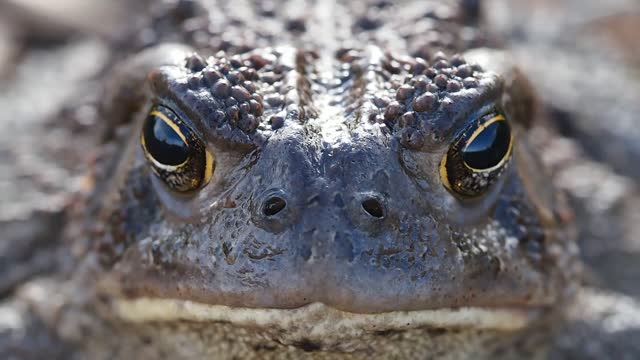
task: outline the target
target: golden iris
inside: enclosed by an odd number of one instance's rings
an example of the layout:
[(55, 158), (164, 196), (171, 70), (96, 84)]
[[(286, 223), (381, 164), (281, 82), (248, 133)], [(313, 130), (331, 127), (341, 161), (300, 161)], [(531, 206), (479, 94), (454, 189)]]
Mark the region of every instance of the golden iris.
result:
[(188, 192), (199, 188), (208, 182), (212, 176), (215, 165), (215, 159), (199, 136), (168, 107), (157, 105), (152, 108), (148, 115), (142, 128), (141, 141), (143, 151), (155, 174), (171, 189), (178, 192)]
[(440, 171), (441, 178), (446, 188), (462, 197), (476, 197), (482, 195), (497, 179), (506, 167), (509, 160), (513, 145), (513, 138), (511, 128), (508, 121), (501, 112), (495, 110), (481, 116), (469, 124), (455, 139), (449, 150), (441, 162)]

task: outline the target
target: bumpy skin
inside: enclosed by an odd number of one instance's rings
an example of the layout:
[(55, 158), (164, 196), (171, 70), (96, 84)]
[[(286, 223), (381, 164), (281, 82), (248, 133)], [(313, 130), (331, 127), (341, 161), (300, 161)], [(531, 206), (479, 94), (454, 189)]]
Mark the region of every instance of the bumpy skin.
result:
[[(226, 3), (215, 6), (188, 0), (162, 6), (140, 37), (140, 49), (112, 71), (114, 83), (105, 99), (106, 139), (120, 144), (116, 152), (103, 154), (93, 197), (86, 205), (87, 220), (82, 230), (70, 229), (79, 260), (69, 292), (93, 290), (94, 296), (77, 300), (56, 324), (64, 337), (81, 342), (87, 357), (260, 356), (300, 356), (300, 351), (323, 350), (318, 356), (368, 357), (374, 351), (400, 357), (503, 357), (544, 355), (545, 317), (524, 330), (510, 333), (495, 330), (432, 328), (402, 329), (399, 333), (367, 331), (338, 342), (287, 336), (288, 329), (252, 329), (220, 323), (159, 322), (132, 325), (117, 319), (109, 309), (119, 299), (162, 298), (241, 308), (291, 309), (318, 302), (340, 310), (361, 314), (464, 307), (536, 309), (552, 316), (571, 295), (577, 272), (576, 251), (571, 236), (569, 212), (550, 184), (528, 143), (526, 129), (532, 120), (530, 97), (523, 79), (506, 61), (483, 67), (465, 61), (465, 51), (487, 45), (475, 23), (473, 3), (420, 2), (392, 5), (382, 1), (369, 4), (287, 3), (280, 9), (266, 5)], [(484, 108), (496, 105), (504, 108), (516, 135), (511, 164), (490, 191), (479, 199), (465, 200), (452, 195), (441, 182), (439, 164), (456, 135)], [(217, 160), (211, 182), (188, 196), (171, 193), (151, 171), (139, 145), (140, 124), (153, 103), (168, 106), (200, 134)], [(91, 322), (92, 336), (76, 331), (79, 310), (100, 314)], [(274, 215), (265, 215), (264, 204), (275, 195), (286, 201), (286, 208)], [(363, 209), (364, 200), (376, 201), (383, 214), (377, 217)]]
[[(211, 58), (209, 66), (197, 56), (189, 56), (183, 64), (159, 68), (150, 74), (154, 102), (169, 105), (203, 132), (218, 161), (210, 184), (188, 196), (172, 194), (150, 171), (138, 147), (132, 150), (133, 166), (126, 169), (124, 191), (115, 207), (116, 220), (109, 225), (113, 232), (127, 235), (122, 252), (112, 251), (117, 267), (111, 273), (125, 294), (189, 299), (208, 303), (254, 307), (295, 307), (316, 301), (356, 313), (435, 308), (450, 306), (545, 305), (556, 302), (566, 284), (568, 267), (568, 242), (551, 203), (534, 204), (528, 193), (545, 194), (533, 184), (524, 184), (518, 171), (519, 163), (527, 161), (524, 134), (520, 130), (514, 164), (503, 176), (503, 180), (481, 199), (473, 201), (458, 200), (443, 187), (438, 166), (453, 137), (478, 110), (493, 104), (504, 106), (504, 81), (493, 74), (474, 70), (456, 57), (457, 68), (444, 59), (437, 60), (439, 70), (408, 58), (405, 71), (396, 68), (397, 75), (386, 70), (395, 59), (383, 56), (377, 47), (365, 52), (350, 51), (351, 62), (336, 61), (345, 78), (310, 79), (302, 75), (318, 73), (307, 54), (284, 48), (281, 53), (257, 51), (245, 56)], [(286, 208), (273, 216), (263, 214), (264, 205), (275, 195), (286, 201)], [(362, 203), (369, 198), (379, 202), (383, 209), (382, 219), (364, 212)], [(438, 81), (454, 70), (470, 86), (463, 89), (461, 80)], [(230, 80), (242, 77), (251, 79), (235, 85)], [(558, 257), (549, 251), (556, 246), (563, 249)]]

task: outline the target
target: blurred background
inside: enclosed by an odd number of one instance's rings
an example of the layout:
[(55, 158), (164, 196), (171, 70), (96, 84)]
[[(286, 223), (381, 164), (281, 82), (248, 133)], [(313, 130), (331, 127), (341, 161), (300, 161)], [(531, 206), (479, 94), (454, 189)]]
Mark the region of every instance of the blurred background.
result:
[[(553, 182), (567, 191), (576, 210), (580, 231), (580, 247), (587, 266), (586, 282), (593, 286), (640, 299), (640, 78), (640, 0), (486, 0), (482, 3), (486, 18), (485, 25), (502, 39), (537, 89), (541, 102), (549, 105), (551, 124), (539, 124), (534, 130), (534, 138), (553, 174)], [(66, 217), (64, 210), (73, 202), (74, 195), (88, 186), (85, 175), (98, 142), (96, 109), (92, 105), (99, 93), (101, 73), (111, 60), (110, 49), (154, 1), (42, 0), (0, 0), (0, 275), (0, 295), (6, 295), (23, 279), (54, 266), (47, 250), (53, 247)]]

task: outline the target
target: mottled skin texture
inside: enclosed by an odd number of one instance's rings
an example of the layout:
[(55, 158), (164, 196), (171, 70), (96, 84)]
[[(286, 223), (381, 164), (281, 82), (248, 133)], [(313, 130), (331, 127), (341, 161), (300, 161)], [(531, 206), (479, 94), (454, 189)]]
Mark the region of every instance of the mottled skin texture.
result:
[[(446, 3), (425, 1), (405, 4), (287, 3), (281, 8), (249, 3), (215, 5), (186, 1), (162, 5), (109, 73), (102, 110), (107, 144), (94, 174), (95, 188), (80, 211), (86, 220), (68, 229), (75, 261), (70, 282), (63, 288), (72, 303), (49, 323), (63, 339), (80, 345), (77, 356), (95, 358), (231, 357), (370, 357), (374, 353), (403, 358), (503, 358), (543, 356), (550, 320), (572, 298), (578, 271), (569, 212), (561, 196), (553, 189), (528, 141), (527, 129), (535, 119), (527, 83), (498, 50), (478, 49), (467, 59), (466, 52), (490, 45), (476, 25), (474, 2)], [(542, 309), (544, 314), (524, 330), (510, 332), (481, 329), (422, 328), (366, 332), (337, 342), (287, 336), (287, 329), (244, 328), (224, 323), (159, 322), (132, 325), (115, 317), (108, 306), (116, 300), (145, 297), (175, 299), (242, 308), (294, 308), (316, 302), (356, 314), (466, 307)], [(492, 188), (476, 200), (460, 199), (443, 187), (439, 165), (457, 134), (480, 112), (493, 105), (503, 109), (513, 129), (515, 141), (512, 159)], [(153, 104), (166, 105), (197, 131), (217, 160), (210, 183), (187, 196), (173, 193), (153, 174), (138, 143), (141, 124)], [(286, 208), (274, 215), (265, 215), (264, 206), (274, 195), (286, 201)], [(362, 205), (372, 199), (383, 215), (378, 217)], [(484, 57), (495, 60), (479, 66), (475, 62)]]
[[(571, 274), (569, 242), (551, 199), (541, 199), (539, 211), (527, 192), (543, 195), (546, 189), (526, 188), (518, 173), (519, 162), (530, 161), (522, 144), (518, 144), (513, 164), (486, 196), (472, 201), (458, 200), (442, 186), (438, 166), (454, 136), (474, 112), (495, 103), (503, 107), (507, 91), (500, 77), (472, 69), (464, 63), (456, 67), (472, 86), (452, 92), (436, 85), (440, 75), (428, 73), (453, 69), (435, 70), (413, 59), (406, 60), (408, 71), (396, 70), (396, 75), (385, 70), (393, 60), (383, 56), (379, 48), (349, 54), (352, 62), (335, 61), (345, 78), (316, 78), (312, 56), (285, 47), (281, 53), (257, 51), (245, 56), (209, 58), (210, 65), (193, 55), (176, 66), (161, 67), (150, 74), (153, 102), (169, 105), (202, 130), (218, 161), (211, 183), (189, 196), (173, 194), (151, 173), (138, 147), (131, 149), (134, 165), (124, 170), (125, 184), (115, 209), (101, 209), (117, 215), (103, 246), (118, 266), (112, 273), (126, 295), (174, 297), (227, 305), (257, 307), (293, 307), (316, 301), (357, 313), (467, 305), (484, 306), (556, 303)], [(276, 195), (286, 201), (286, 208), (272, 217), (263, 213), (264, 204)], [(382, 204), (382, 219), (363, 211), (362, 202), (370, 198)], [(122, 232), (127, 237), (120, 253), (108, 243)], [(426, 94), (432, 98), (426, 109), (415, 104)], [(247, 78), (242, 87), (227, 80), (241, 76)], [(523, 130), (518, 128), (518, 142), (527, 143)], [(552, 255), (553, 247), (559, 247), (561, 256)], [(447, 60), (436, 61), (450, 67)]]

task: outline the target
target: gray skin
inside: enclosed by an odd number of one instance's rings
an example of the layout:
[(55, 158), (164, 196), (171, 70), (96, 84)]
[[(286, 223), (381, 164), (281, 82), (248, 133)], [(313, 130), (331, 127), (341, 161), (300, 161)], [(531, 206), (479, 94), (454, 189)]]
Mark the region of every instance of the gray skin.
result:
[[(276, 61), (256, 70), (257, 76), (270, 76), (274, 67), (283, 66), (282, 82), (301, 84), (272, 106), (261, 98), (283, 97), (257, 78), (249, 83), (261, 113), (255, 113), (255, 130), (243, 130), (251, 125), (252, 115), (241, 112), (237, 121), (227, 121), (229, 109), (222, 101), (240, 102), (239, 108), (253, 100), (242, 102), (232, 97), (236, 87), (231, 85), (228, 94), (216, 95), (216, 90), (235, 76), (234, 72), (210, 85), (205, 74), (224, 67), (228, 58), (211, 58), (206, 69), (198, 56), (189, 56), (177, 66), (165, 66), (150, 73), (152, 103), (166, 105), (202, 134), (216, 160), (211, 182), (187, 195), (173, 192), (150, 169), (135, 136), (131, 157), (122, 175), (125, 185), (113, 207), (100, 209), (112, 219), (100, 248), (109, 254), (101, 260), (118, 264), (111, 273), (121, 292), (129, 296), (159, 296), (235, 306), (290, 308), (317, 301), (350, 312), (376, 312), (462, 306), (498, 306), (549, 305), (557, 302), (572, 275), (570, 241), (554, 194), (533, 181), (523, 182), (519, 162), (533, 161), (526, 147), (525, 131), (513, 119), (517, 142), (513, 162), (490, 190), (477, 199), (459, 199), (443, 186), (438, 167), (454, 138), (485, 107), (519, 108), (520, 104), (504, 104), (516, 97), (506, 89), (502, 77), (476, 70), (472, 87), (453, 92), (437, 87), (427, 76), (401, 72), (394, 76), (382, 70), (391, 59), (379, 59), (380, 49), (370, 47), (369, 52), (356, 53), (352, 64), (334, 66), (374, 69), (367, 74), (350, 74), (337, 89), (326, 88), (335, 78), (319, 79), (316, 84), (305, 84), (293, 66), (272, 53), (256, 51), (239, 60), (276, 56)], [(412, 81), (422, 81), (438, 90), (429, 110), (411, 111), (424, 91)], [(275, 197), (283, 199), (287, 206), (275, 214), (266, 213), (266, 204)], [(366, 200), (375, 202), (382, 213), (374, 215), (366, 210)], [(311, 73), (318, 71), (301, 58), (296, 65)], [(282, 57), (301, 57), (305, 54), (284, 48)], [(120, 251), (112, 245), (123, 232), (126, 237)], [(551, 253), (556, 245), (562, 249), (560, 257)], [(189, 88), (188, 82), (195, 78), (202, 82)], [(537, 194), (537, 205), (527, 194)], [(341, 94), (364, 93), (355, 98)], [(402, 87), (397, 79), (408, 79)], [(404, 97), (406, 89), (415, 94)]]
[[(232, 40), (239, 27), (226, 27), (231, 18), (209, 23), (207, 15), (223, 13), (222, 9), (184, 2), (164, 8), (152, 21), (153, 44), (145, 43), (111, 70), (103, 106), (106, 146), (94, 175), (95, 188), (78, 211), (84, 218), (67, 229), (73, 261), (66, 257), (69, 280), (62, 286), (41, 284), (63, 298), (64, 307), (32, 299), (47, 322), (79, 358), (256, 357), (368, 357), (385, 352), (389, 357), (483, 358), (543, 357), (553, 320), (575, 293), (579, 269), (568, 207), (550, 183), (528, 140), (528, 129), (535, 120), (527, 81), (496, 50), (478, 49), (488, 45), (474, 25), (474, 11), (467, 5), (424, 2), (367, 10), (347, 4), (312, 4), (295, 19), (282, 18), (263, 9), (241, 8), (252, 42), (228, 42), (216, 29), (223, 28)], [(230, 323), (173, 319), (132, 323), (118, 317), (113, 307), (119, 300), (174, 299), (241, 309), (296, 309), (316, 302), (348, 313), (375, 314), (438, 309), (476, 308), (534, 310), (539, 314), (526, 328), (517, 331), (439, 326), (375, 330), (359, 329), (358, 336), (303, 336), (295, 328), (274, 329)], [(495, 184), (478, 199), (463, 199), (444, 188), (439, 165), (457, 135), (490, 105), (503, 108), (515, 134), (513, 156)], [(196, 132), (216, 159), (210, 182), (188, 195), (173, 193), (151, 169), (139, 144), (142, 124), (152, 104), (168, 106)], [(418, 36), (405, 25), (427, 24), (441, 32), (437, 39)], [(264, 205), (276, 195), (287, 203), (283, 210), (269, 216)], [(466, 57), (491, 60), (484, 67), (466, 64)], [(310, 15), (342, 12), (352, 15), (336, 18)], [(367, 209), (366, 200), (373, 200), (382, 213)]]

